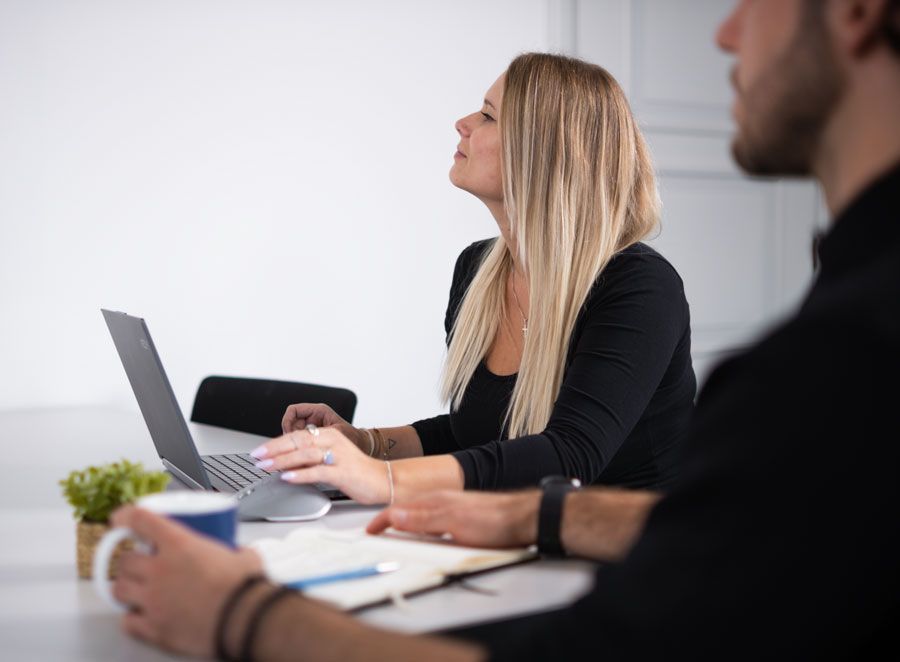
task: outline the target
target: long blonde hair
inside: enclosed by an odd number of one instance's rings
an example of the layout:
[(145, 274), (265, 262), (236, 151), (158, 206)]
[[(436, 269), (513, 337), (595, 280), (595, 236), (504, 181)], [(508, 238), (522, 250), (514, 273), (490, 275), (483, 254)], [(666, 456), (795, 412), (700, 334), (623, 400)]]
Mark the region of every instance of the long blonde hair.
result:
[[(604, 68), (575, 59), (551, 54), (530, 53), (514, 58), (507, 71), (499, 122), (504, 203), (518, 251), (515, 260), (526, 276), (529, 287), (529, 320), (522, 358), (504, 423), (510, 438), (541, 432), (546, 427), (562, 382), (569, 345), (578, 314), (598, 276), (616, 253), (647, 236), (658, 226), (659, 200), (650, 154), (619, 84)], [(442, 397), (458, 410), (472, 374), (487, 355), (506, 313), (505, 286), (514, 264), (507, 243), (500, 236), (483, 259), (459, 307), (453, 327), (442, 380)]]

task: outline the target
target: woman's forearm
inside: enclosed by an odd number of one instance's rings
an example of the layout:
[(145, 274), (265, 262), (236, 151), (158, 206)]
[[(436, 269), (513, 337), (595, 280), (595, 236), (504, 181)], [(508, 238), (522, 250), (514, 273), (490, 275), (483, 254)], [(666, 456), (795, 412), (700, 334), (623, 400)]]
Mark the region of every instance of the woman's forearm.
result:
[(375, 446), (373, 456), (379, 459), (386, 459), (390, 460), (419, 457), (423, 456), (423, 448), (416, 429), (412, 425), (406, 426), (386, 428), (377, 428), (377, 433), (373, 430), (369, 430), (373, 435)]

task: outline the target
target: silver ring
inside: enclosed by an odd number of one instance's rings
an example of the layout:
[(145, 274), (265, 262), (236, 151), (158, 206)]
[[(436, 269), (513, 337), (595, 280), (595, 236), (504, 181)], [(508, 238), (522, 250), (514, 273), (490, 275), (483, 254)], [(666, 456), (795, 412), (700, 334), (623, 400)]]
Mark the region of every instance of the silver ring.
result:
[(295, 437), (291, 433), (290, 438), (295, 448), (295, 450), (299, 450), (299, 447)]
[(326, 465), (334, 465), (334, 458), (331, 448), (325, 451), (323, 458), (322, 463)]
[(319, 430), (317, 426), (314, 424), (310, 423), (306, 425), (306, 430), (314, 437), (318, 437), (319, 435)]

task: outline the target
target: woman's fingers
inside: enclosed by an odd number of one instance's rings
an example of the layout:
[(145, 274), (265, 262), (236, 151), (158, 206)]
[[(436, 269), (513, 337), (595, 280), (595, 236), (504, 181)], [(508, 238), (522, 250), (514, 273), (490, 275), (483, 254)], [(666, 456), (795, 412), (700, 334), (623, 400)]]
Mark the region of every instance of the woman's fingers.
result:
[(266, 451), (287, 448), (285, 452), (266, 457), (258, 462), (257, 466), (267, 471), (282, 471), (281, 479), (288, 482), (305, 484), (323, 482), (334, 486), (358, 502), (368, 504), (385, 502), (390, 496), (389, 475), (383, 462), (371, 459), (364, 454), (336, 427), (318, 428), (317, 434), (294, 432), (291, 436), (308, 440), (308, 444), (301, 441), (295, 449), (292, 442), (284, 443), (285, 436), (266, 445)]
[(269, 458), (258, 461), (256, 466), (267, 471), (282, 471), (290, 469), (306, 467), (323, 463), (325, 459), (326, 449), (313, 446), (307, 446)]
[(282, 431), (286, 434), (295, 429), (301, 429), (305, 428), (306, 422), (306, 416), (309, 414), (304, 414), (304, 409), (307, 405), (303, 403), (288, 406), (282, 420)]
[(342, 418), (337, 415), (329, 406), (321, 403), (299, 403), (288, 406), (282, 420), (282, 429), (284, 433), (305, 428), (307, 424), (311, 423), (318, 426), (327, 426), (345, 422)]
[(298, 466), (304, 466), (324, 461), (327, 450), (332, 450), (333, 454), (345, 452), (349, 446), (358, 451), (354, 444), (337, 428), (319, 428), (313, 432), (306, 430), (293, 432), (268, 442), (251, 451), (250, 455), (258, 460), (257, 466), (268, 471), (276, 471)]
[(259, 460), (265, 460), (274, 458), (280, 455), (294, 451), (304, 447), (308, 447), (314, 445), (313, 436), (306, 430), (297, 430), (271, 440), (250, 451), (250, 455)]
[(332, 468), (326, 465), (319, 464), (308, 467), (295, 469), (282, 473), (280, 477), (284, 481), (296, 484), (328, 483), (333, 484)]

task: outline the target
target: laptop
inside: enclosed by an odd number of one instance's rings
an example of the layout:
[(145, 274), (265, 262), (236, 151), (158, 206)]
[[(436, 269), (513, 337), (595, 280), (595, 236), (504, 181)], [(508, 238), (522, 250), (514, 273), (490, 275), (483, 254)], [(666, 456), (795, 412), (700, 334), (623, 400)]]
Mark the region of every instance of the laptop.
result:
[[(270, 476), (275, 473), (256, 468), (254, 459), (247, 453), (200, 455), (173, 391), (144, 319), (121, 312), (101, 310), (153, 441), (163, 465), (178, 479), (192, 489), (212, 490), (235, 495), (240, 499), (249, 494), (259, 485), (272, 483)], [(315, 487), (332, 500), (348, 498), (336, 488), (322, 484)]]

